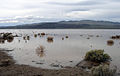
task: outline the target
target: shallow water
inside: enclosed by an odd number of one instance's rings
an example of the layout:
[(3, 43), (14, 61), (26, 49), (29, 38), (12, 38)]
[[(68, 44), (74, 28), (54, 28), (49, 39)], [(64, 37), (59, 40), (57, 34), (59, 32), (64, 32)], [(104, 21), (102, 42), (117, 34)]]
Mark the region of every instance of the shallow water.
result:
[[(109, 29), (111, 30), (99, 29), (34, 29), (36, 30), (30, 29), (29, 30), (27, 29), (22, 30), (20, 29), (15, 30), (9, 29), (4, 30), (0, 30), (0, 32), (12, 32), (13, 34), (17, 34), (23, 37), (16, 37), (12, 42), (9, 42), (5, 41), (5, 43), (1, 43), (0, 46), (1, 50), (2, 49), (14, 50), (7, 53), (12, 56), (16, 60), (16, 64), (24, 64), (33, 66), (38, 67), (50, 69), (56, 69), (67, 66), (74, 66), (81, 61), (84, 57), (86, 52), (90, 50), (97, 49), (104, 49), (105, 51), (105, 53), (107, 53), (112, 57), (112, 61), (111, 63), (120, 67), (120, 41), (119, 39), (114, 40), (114, 44), (112, 45), (107, 45), (107, 40), (110, 40), (110, 36), (115, 35), (120, 35), (120, 30), (115, 30)], [(34, 33), (35, 34), (41, 33), (44, 32), (48, 35), (34, 37)], [(51, 36), (54, 38), (53, 41), (49, 42), (47, 41), (47, 37), (48, 37)], [(30, 36), (30, 40), (25, 40), (22, 38), (25, 36), (28, 35)], [(44, 51), (39, 51), (40, 48), (38, 47), (42, 46), (44, 47)], [(68, 36), (68, 38), (65, 38), (65, 36)], [(96, 36), (99, 35), (98, 37)], [(63, 40), (61, 39), (64, 38)], [(51, 66), (54, 65), (56, 66)]]

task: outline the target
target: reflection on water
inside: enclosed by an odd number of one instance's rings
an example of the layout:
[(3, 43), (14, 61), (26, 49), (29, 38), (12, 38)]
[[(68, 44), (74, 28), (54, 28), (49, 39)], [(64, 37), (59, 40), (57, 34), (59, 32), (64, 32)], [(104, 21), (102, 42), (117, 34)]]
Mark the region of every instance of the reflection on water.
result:
[(44, 46), (40, 46), (36, 48), (36, 54), (41, 57), (45, 56), (45, 47)]
[(53, 40), (47, 40), (48, 43), (53, 43)]
[[(90, 29), (85, 30), (75, 29), (77, 30), (71, 29), (71, 30), (66, 29), (62, 30), (58, 29), (54, 30), (53, 29), (35, 30), (19, 30), (21, 29), (13, 30), (9, 30), (5, 29), (7, 30), (0, 30), (0, 32), (11, 32), (11, 33), (19, 36), (21, 37), (15, 37), (11, 40), (8, 40), (0, 39), (0, 48), (7, 49), (15, 49), (7, 54), (10, 54), (15, 59), (16, 63), (20, 64), (24, 64), (39, 67), (52, 69), (50, 68), (54, 68), (49, 65), (53, 64), (56, 64), (64, 66), (74, 66), (84, 58), (86, 52), (90, 50), (99, 49), (104, 49), (106, 53), (108, 53), (112, 58), (112, 64), (114, 64), (118, 66), (116, 67), (120, 67), (120, 50), (119, 52), (120, 46), (119, 42), (120, 43), (119, 39), (114, 39), (114, 42), (107, 42), (110, 38), (111, 40), (111, 36), (115, 36), (119, 34), (120, 30), (88, 30)], [(45, 63), (43, 64), (36, 64), (35, 62), (39, 63)], [(47, 51), (44, 50), (47, 49)], [(71, 60), (72, 62), (72, 63), (70, 62)], [(34, 62), (32, 61), (36, 61)], [(56, 68), (58, 68), (57, 66)], [(43, 46), (40, 46), (41, 45)]]

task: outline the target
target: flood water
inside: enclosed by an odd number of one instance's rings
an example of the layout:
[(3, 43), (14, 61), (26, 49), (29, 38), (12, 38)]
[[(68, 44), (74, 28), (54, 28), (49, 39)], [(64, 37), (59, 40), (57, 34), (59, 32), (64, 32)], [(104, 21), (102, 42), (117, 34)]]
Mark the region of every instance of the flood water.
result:
[[(12, 50), (14, 51), (9, 51), (8, 54), (13, 57), (16, 62), (16, 64), (23, 64), (38, 67), (50, 69), (54, 69), (61, 68), (67, 66), (74, 66), (81, 61), (84, 57), (86, 52), (91, 50), (98, 49), (104, 49), (105, 53), (108, 53), (111, 57), (112, 59), (111, 64), (117, 65), (117, 67), (120, 67), (120, 40), (118, 39), (113, 40), (114, 42), (114, 44), (113, 45), (109, 45), (107, 44), (107, 40), (112, 40), (109, 38), (113, 35), (120, 35), (120, 30), (115, 30), (109, 29), (111, 30), (99, 29), (28, 29), (23, 29), (25, 30), (19, 29), (14, 30), (12, 29), (7, 29), (5, 30), (0, 30), (0, 32), (12, 32), (13, 34), (17, 34), (22, 37), (19, 37), (15, 37), (13, 41), (9, 42), (5, 41), (4, 43), (0, 43), (0, 49), (3, 49)], [(42, 36), (39, 35), (35, 36), (33, 35), (36, 34), (41, 33), (43, 32), (47, 34), (48, 35)], [(53, 41), (49, 41), (48, 42), (47, 37), (53, 37)], [(30, 36), (28, 40), (25, 40), (23, 37), (27, 35), (28, 36)], [(43, 47), (43, 51), (40, 51), (41, 47)], [(68, 38), (65, 37), (68, 36)]]

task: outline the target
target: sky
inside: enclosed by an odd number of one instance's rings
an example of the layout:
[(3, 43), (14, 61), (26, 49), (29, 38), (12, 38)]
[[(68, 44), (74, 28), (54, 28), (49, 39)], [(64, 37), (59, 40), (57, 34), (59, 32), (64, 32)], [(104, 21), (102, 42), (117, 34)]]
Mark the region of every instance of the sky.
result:
[(49, 22), (60, 21), (67, 20), (65, 21), (72, 20), (104, 20), (109, 21), (120, 22), (120, 0), (0, 0), (0, 26), (16, 25), (21, 24), (35, 23), (44, 22)]

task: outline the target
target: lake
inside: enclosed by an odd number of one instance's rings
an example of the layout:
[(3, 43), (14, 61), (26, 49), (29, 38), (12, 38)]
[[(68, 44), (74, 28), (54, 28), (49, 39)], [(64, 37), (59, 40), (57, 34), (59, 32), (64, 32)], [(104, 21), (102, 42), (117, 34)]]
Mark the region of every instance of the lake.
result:
[[(109, 29), (1, 29), (0, 32), (11, 32), (11, 33), (19, 35), (21, 37), (15, 37), (13, 41), (9, 42), (5, 41), (4, 43), (0, 43), (0, 49), (14, 50), (12, 51), (7, 52), (9, 55), (13, 57), (13, 58), (16, 62), (16, 64), (23, 64), (38, 67), (50, 69), (59, 69), (66, 66), (74, 66), (81, 61), (84, 57), (86, 52), (91, 50), (98, 49), (104, 49), (105, 53), (108, 53), (111, 57), (112, 59), (111, 64), (115, 65), (120, 68), (120, 40), (118, 39), (113, 39), (114, 43), (113, 45), (109, 45), (107, 44), (107, 40), (112, 40), (109, 38), (113, 35), (120, 35), (120, 30)], [(41, 33), (43, 32), (47, 35), (41, 36), (39, 35), (35, 36), (35, 34)], [(53, 41), (49, 41), (48, 42), (47, 37), (53, 37)], [(23, 37), (25, 36), (29, 36), (29, 39), (27, 40)], [(43, 52), (39, 51), (42, 46), (44, 50)], [(68, 38), (65, 37), (68, 36)]]

